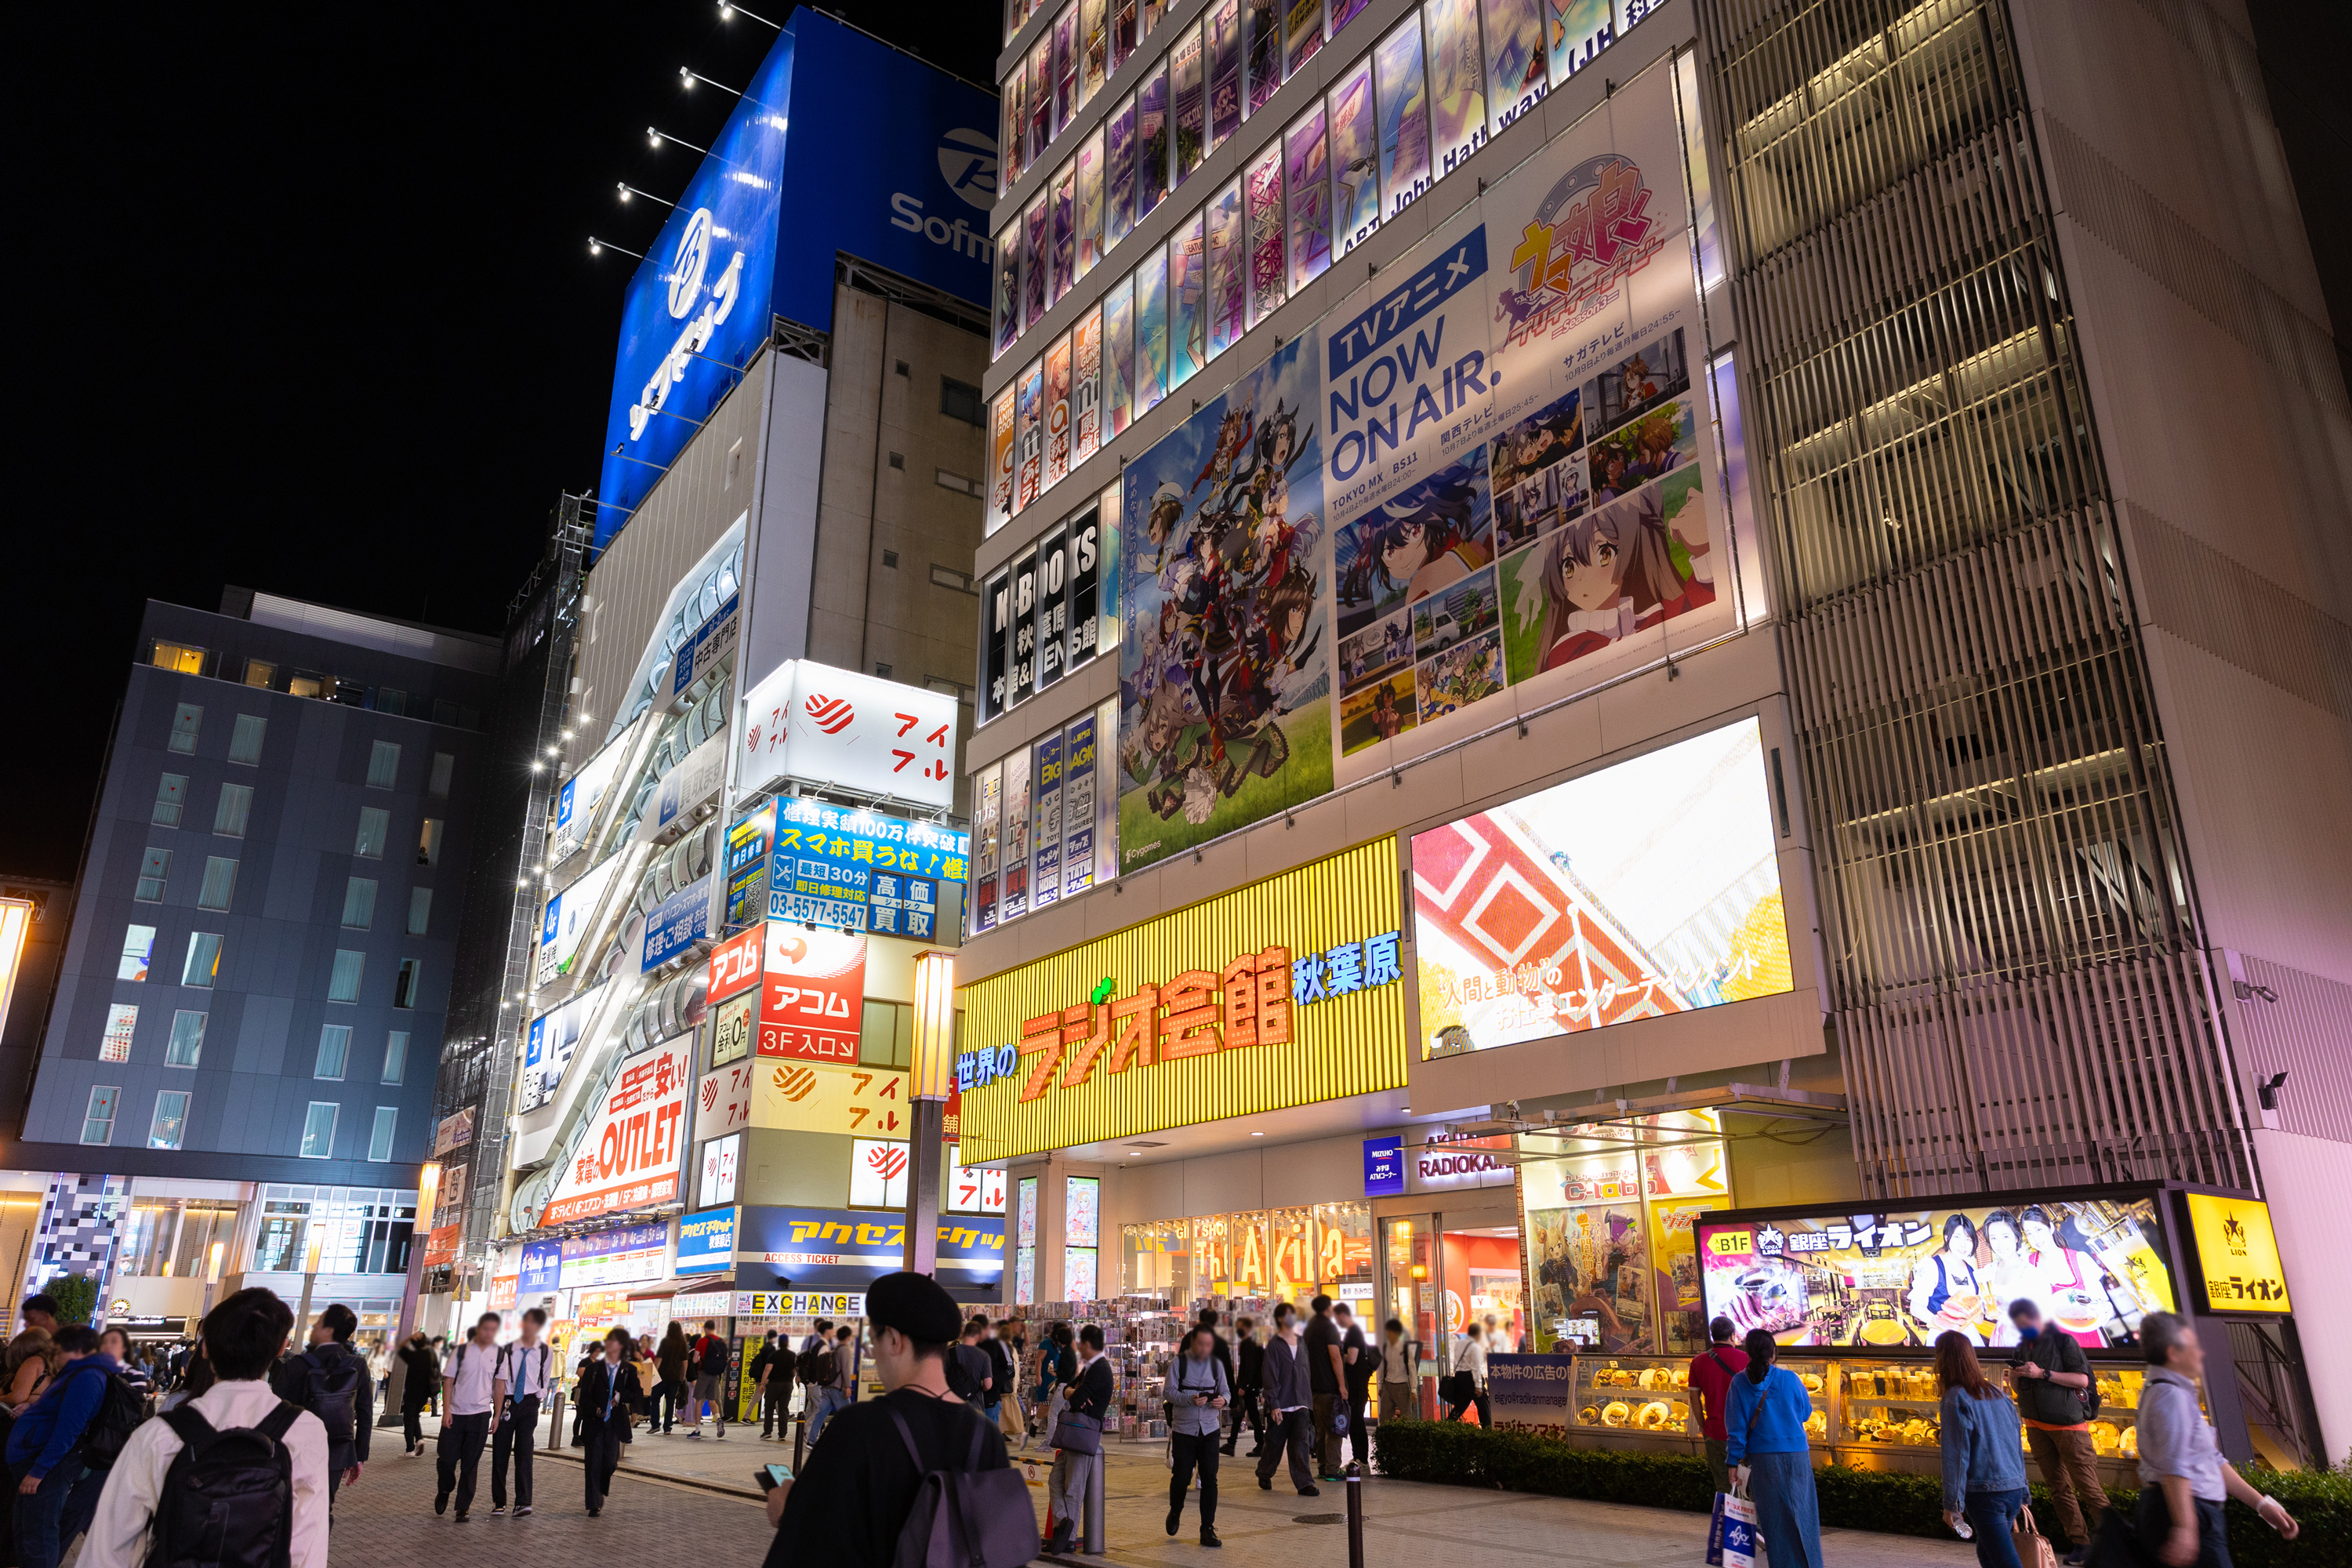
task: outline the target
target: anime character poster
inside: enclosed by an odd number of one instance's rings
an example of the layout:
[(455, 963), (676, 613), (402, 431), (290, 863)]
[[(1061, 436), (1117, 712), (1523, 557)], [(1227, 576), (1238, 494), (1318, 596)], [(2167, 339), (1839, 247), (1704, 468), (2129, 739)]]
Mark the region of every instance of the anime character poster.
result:
[(1220, 147), (1241, 124), (1242, 111), (1240, 0), (1223, 0), (1213, 7), (1206, 21), (1209, 53), (1208, 79), (1208, 110), (1211, 148)]
[(987, 524), (988, 531), (992, 532), (1008, 521), (1014, 509), (1016, 466), (1016, 389), (1009, 386), (1000, 393), (991, 410), (992, 477)]
[(1432, 0), (1423, 6), (1435, 172), (1442, 178), (1486, 142), (1487, 120), (1484, 69), (1475, 0)]
[(1114, 244), (1127, 235), (1135, 220), (1136, 176), (1135, 100), (1131, 94), (1112, 111), (1106, 123), (1105, 137), (1107, 174), (1107, 243)]
[(1051, 204), (1052, 225), (1051, 246), (1051, 301), (1057, 304), (1076, 281), (1076, 170), (1075, 162), (1055, 175)]
[(1099, 306), (1081, 318), (1073, 336), (1073, 464), (1083, 463), (1097, 451), (1103, 435), (1101, 427), (1104, 311)]
[(1023, 331), (1032, 328), (1043, 318), (1048, 305), (1048, 258), (1050, 247), (1048, 201), (1042, 196), (1026, 210), (1024, 219), (1023, 287), (1024, 290)]
[(1034, 362), (1017, 384), (1017, 416), (1018, 475), (1014, 506), (1016, 511), (1034, 501), (1042, 489), (1045, 443), (1042, 421), (1044, 393), (1044, 369), (1042, 361)]
[(1248, 263), (1243, 184), (1236, 180), (1210, 204), (1206, 223), (1207, 271), (1206, 305), (1207, 357), (1212, 358), (1228, 349), (1245, 329)]
[(1203, 48), (1202, 32), (1197, 26), (1187, 30), (1170, 53), (1175, 159), (1174, 178), (1178, 184), (1198, 167), (1206, 153), (1203, 79)]
[(1485, 37), (1488, 71), (1489, 132), (1497, 134), (1547, 95), (1548, 82), (1541, 9), (1546, 0), (1485, 0)]
[(1246, 0), (1244, 17), (1245, 88), (1249, 112), (1255, 114), (1280, 86), (1282, 80), (1281, 14), (1279, 0)]
[(1014, 221), (997, 235), (993, 258), (994, 285), (992, 310), (994, 333), (992, 357), (999, 357), (1011, 347), (1022, 328), (1020, 274), (1022, 251), (1020, 222)]
[(1134, 869), (1325, 793), (1332, 786), (1329, 579), (1324, 566), (1321, 443), (1315, 416), (1322, 342), (1311, 330), (1247, 373), (1124, 470), (1124, 584), (1118, 784), (1122, 867)]
[(1102, 308), (1105, 342), (1105, 371), (1108, 434), (1113, 437), (1124, 432), (1134, 416), (1135, 360), (1133, 281), (1131, 278), (1118, 281), (1104, 294)]
[(1332, 231), (1334, 257), (1342, 257), (1370, 236), (1380, 222), (1379, 135), (1372, 84), (1372, 59), (1368, 56), (1339, 78), (1330, 93), (1330, 136), (1329, 166), (1332, 181)]
[(1135, 272), (1135, 413), (1139, 416), (1155, 407), (1166, 394), (1169, 368), (1167, 265), (1161, 252), (1150, 252)]
[(1152, 63), (1138, 91), (1136, 104), (1135, 220), (1139, 223), (1166, 196), (1169, 187), (1169, 78), (1165, 56)]
[[(1286, 73), (1295, 74), (1319, 50), (1326, 39), (1323, 24), (1324, 0), (1289, 0), (1285, 26)], [(1341, 6), (1359, 9), (1370, 0), (1337, 0)]]
[(1546, 0), (1546, 31), (1551, 81), (1558, 85), (1589, 65), (1615, 40), (1611, 0)]
[(1076, 158), (1076, 216), (1077, 251), (1076, 276), (1082, 279), (1101, 260), (1103, 250), (1104, 184), (1103, 137), (1099, 129), (1080, 143)]
[(1071, 394), (1072, 344), (1067, 334), (1055, 342), (1045, 356), (1044, 410), (1045, 460), (1043, 486), (1049, 489), (1067, 475), (1071, 459), (1072, 426)]
[(1372, 56), (1378, 89), (1380, 166), (1383, 216), (1393, 216), (1431, 185), (1430, 103), (1426, 79), (1423, 28), (1419, 16), (1410, 16), (1376, 47)]

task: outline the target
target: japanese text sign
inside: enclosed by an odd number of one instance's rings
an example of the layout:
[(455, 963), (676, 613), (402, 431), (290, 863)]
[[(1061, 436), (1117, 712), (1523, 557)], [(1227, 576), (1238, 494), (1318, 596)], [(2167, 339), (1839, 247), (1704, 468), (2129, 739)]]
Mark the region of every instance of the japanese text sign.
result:
[(2254, 1199), (2191, 1192), (2185, 1195), (2209, 1311), (2219, 1314), (2254, 1313), (2283, 1316), (2291, 1310), (2284, 1266), (2266, 1203)]
[(740, 794), (753, 793), (782, 778), (796, 778), (861, 795), (889, 797), (935, 808), (952, 805), (957, 697), (804, 660), (785, 662), (761, 680), (749, 693), (738, 784)]

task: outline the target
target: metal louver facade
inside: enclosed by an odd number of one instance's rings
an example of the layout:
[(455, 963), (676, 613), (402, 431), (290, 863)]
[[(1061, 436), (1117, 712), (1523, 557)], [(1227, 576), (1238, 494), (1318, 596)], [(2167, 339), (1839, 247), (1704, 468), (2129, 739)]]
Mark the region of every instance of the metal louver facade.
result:
[(1725, 206), (1754, 456), (1769, 476), (1773, 585), (1817, 854), (1829, 994), (1853, 1100), (1855, 1152), (1864, 1192), (1882, 1197), (2160, 1177), (2252, 1187), (2252, 1154), (2097, 441), (2035, 132), (2002, 0), (1702, 0), (1710, 116), (1728, 184)]

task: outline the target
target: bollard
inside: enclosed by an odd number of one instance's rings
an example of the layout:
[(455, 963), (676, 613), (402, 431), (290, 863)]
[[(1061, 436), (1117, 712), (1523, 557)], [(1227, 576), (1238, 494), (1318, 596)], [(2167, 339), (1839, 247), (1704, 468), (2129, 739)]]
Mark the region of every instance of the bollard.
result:
[(561, 1435), (563, 1429), (564, 1394), (559, 1387), (551, 1395), (552, 1419), (546, 1446), (550, 1451), (562, 1448)]
[(803, 1468), (808, 1421), (807, 1412), (804, 1408), (797, 1417), (794, 1442), (794, 1456), (792, 1471), (795, 1477), (800, 1475)]
[(1360, 1486), (1363, 1469), (1360, 1463), (1350, 1462), (1347, 1467), (1345, 1474), (1349, 1568), (1364, 1568), (1363, 1522)]
[(1097, 1452), (1095, 1464), (1091, 1467), (1086, 1492), (1081, 1545), (1087, 1555), (1102, 1556), (1107, 1552), (1105, 1521), (1106, 1496), (1105, 1492), (1106, 1472), (1105, 1456)]

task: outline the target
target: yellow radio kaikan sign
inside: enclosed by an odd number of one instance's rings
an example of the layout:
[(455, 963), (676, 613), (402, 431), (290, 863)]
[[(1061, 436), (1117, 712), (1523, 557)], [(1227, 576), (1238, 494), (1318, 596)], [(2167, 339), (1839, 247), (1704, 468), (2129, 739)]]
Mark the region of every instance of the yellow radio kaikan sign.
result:
[(999, 1159), (1405, 1086), (1405, 1000), (1395, 841), (1384, 838), (965, 987), (964, 1049), (957, 1061), (965, 1161)]
[(2266, 1203), (2259, 1200), (2191, 1192), (2186, 1197), (2210, 1311), (2221, 1314), (2253, 1313), (2285, 1314), (2291, 1310), (2284, 1269)]

